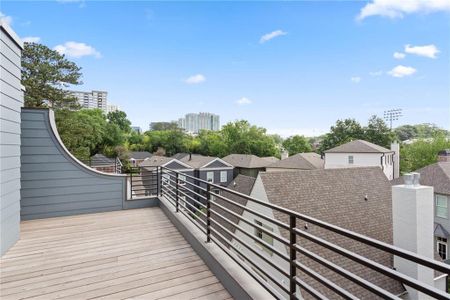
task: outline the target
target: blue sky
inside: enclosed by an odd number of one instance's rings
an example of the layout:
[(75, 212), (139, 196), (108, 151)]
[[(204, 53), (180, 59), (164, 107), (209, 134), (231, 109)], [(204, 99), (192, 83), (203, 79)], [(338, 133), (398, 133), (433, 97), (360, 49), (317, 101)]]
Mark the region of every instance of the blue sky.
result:
[(426, 122), (450, 129), (450, 2), (431, 0), (425, 3), (418, 0), (391, 0), (388, 5), (382, 0), (343, 2), (323, 1), (287, 2), (96, 2), (66, 0), (57, 2), (2, 2), (1, 15), (22, 38), (37, 40), (64, 53), (83, 68), (83, 85), (78, 90), (99, 89), (109, 91), (109, 102), (120, 106), (128, 115), (133, 124), (148, 129), (148, 122), (173, 120), (189, 112), (207, 111), (220, 114), (222, 123), (238, 119), (245, 119), (274, 133), (315, 135), (325, 132), (338, 119), (352, 117), (364, 124), (373, 113), (382, 116), (384, 109), (403, 108), (404, 116), (394, 125), (422, 123)]

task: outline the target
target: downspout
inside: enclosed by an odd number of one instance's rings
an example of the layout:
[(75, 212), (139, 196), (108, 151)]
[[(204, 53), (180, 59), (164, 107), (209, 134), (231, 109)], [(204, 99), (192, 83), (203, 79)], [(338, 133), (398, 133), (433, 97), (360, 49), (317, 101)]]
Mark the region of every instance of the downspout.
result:
[(380, 162), (382, 169), (383, 173), (384, 172), (383, 157), (385, 157), (385, 153), (384, 152), (380, 158)]

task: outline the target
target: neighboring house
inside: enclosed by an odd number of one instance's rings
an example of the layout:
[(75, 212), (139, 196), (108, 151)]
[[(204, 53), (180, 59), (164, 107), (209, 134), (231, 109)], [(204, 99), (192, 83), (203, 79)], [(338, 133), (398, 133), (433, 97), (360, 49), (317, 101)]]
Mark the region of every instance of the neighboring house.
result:
[[(427, 186), (432, 186), (434, 189), (435, 205), (434, 209), (435, 215), (434, 219), (435, 225), (434, 233), (435, 239), (435, 250), (444, 261), (450, 262), (449, 242), (450, 240), (450, 150), (445, 150), (440, 152), (438, 162), (422, 168), (414, 172), (420, 173), (420, 183)], [(394, 185), (404, 183), (403, 178), (398, 178), (391, 183)]]
[(90, 158), (88, 162), (86, 162), (90, 167), (102, 172), (109, 173), (121, 173), (122, 164), (118, 158), (110, 158), (98, 153)]
[(310, 153), (299, 153), (292, 156), (276, 162), (266, 167), (266, 171), (269, 172), (295, 171), (301, 170), (305, 170), (324, 169), (324, 162), (320, 155), (316, 153)]
[(274, 158), (261, 158), (257, 156), (253, 155), (245, 154), (231, 154), (224, 157), (223, 160), (234, 167), (234, 177), (240, 174), (257, 178), (256, 177), (260, 171), (265, 171), (267, 166), (268, 166), (274, 162)]
[(391, 150), (363, 140), (355, 140), (328, 150), (324, 151), (324, 168), (327, 169), (377, 166), (381, 168), (388, 179), (392, 180), (399, 177), (399, 147), (398, 143), (393, 143), (391, 146)]
[[(185, 174), (190, 176), (194, 176), (194, 169), (190, 166), (176, 159), (162, 156), (153, 156), (140, 163), (140, 173), (136, 176), (131, 176), (133, 181), (131, 184), (133, 191), (133, 196), (141, 197), (145, 196), (156, 195), (158, 185), (175, 185), (170, 181), (175, 181), (175, 178), (167, 174), (164, 174), (167, 170), (162, 170), (163, 173), (161, 177), (161, 181), (158, 180), (157, 167), (165, 167)], [(188, 185), (188, 183), (183, 183), (184, 180), (193, 183), (194, 180), (183, 175), (179, 175), (179, 179), (181, 180), (180, 185)], [(180, 197), (184, 198), (186, 197), (180, 194)], [(161, 172), (160, 168), (159, 172)]]
[[(260, 173), (255, 182), (250, 196), (272, 204), (281, 206), (387, 243), (393, 244), (392, 187), (379, 167), (366, 167), (365, 168), (327, 169), (294, 172)], [(397, 295), (401, 294), (406, 290), (400, 283), (309, 241), (301, 239), (301, 246), (326, 259)], [(391, 268), (393, 267), (393, 256), (387, 253), (346, 238), (308, 223), (297, 220), (297, 227), (341, 246)], [(298, 261), (315, 270), (340, 286), (348, 290), (356, 296), (365, 299), (373, 299), (373, 294), (323, 266), (298, 253)], [(237, 229), (234, 233), (247, 244), (252, 245), (262, 254), (287, 271), (288, 263), (270, 250), (247, 236)], [(233, 239), (233, 245), (254, 261), (262, 268), (279, 279), (279, 283), (288, 286), (288, 279), (267, 264), (237, 241)], [(287, 231), (247, 211), (234, 210), (247, 220), (251, 221), (289, 239), (289, 235)], [(290, 255), (285, 245), (242, 221), (238, 225), (248, 232), (253, 232), (259, 238), (272, 245), (284, 254)], [(289, 225), (288, 216), (248, 200), (245, 205), (249, 208)], [(300, 278), (326, 296), (334, 300), (335, 294), (300, 271)], [(272, 286), (280, 291), (277, 286), (261, 274), (262, 279), (268, 281)], [(302, 294), (303, 298), (310, 295)]]
[(146, 151), (131, 151), (127, 154), (129, 158), (128, 159), (133, 167), (137, 167), (146, 159), (152, 157), (152, 154)]

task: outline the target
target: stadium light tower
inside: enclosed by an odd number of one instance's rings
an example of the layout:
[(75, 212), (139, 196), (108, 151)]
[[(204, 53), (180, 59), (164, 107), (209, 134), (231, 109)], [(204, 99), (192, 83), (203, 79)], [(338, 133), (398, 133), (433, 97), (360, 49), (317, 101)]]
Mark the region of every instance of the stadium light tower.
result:
[(384, 112), (384, 117), (385, 121), (389, 122), (390, 126), (390, 129), (392, 129), (392, 125), (393, 121), (397, 121), (401, 116), (402, 118), (402, 109), (393, 109), (385, 111)]

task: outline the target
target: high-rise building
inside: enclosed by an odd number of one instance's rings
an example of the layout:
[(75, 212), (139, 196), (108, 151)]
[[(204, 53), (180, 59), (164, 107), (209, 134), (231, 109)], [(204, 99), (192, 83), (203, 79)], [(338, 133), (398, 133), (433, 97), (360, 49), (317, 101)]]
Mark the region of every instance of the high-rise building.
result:
[(107, 92), (105, 91), (96, 91), (94, 90), (89, 92), (77, 91), (70, 91), (74, 97), (75, 96), (77, 98), (79, 103), (82, 108), (95, 109), (95, 108), (103, 110), (105, 112), (107, 112)]
[(118, 105), (111, 104), (107, 104), (107, 108), (106, 113), (113, 112), (121, 110), (120, 109)]
[(198, 113), (192, 113), (186, 114), (184, 118), (180, 118), (178, 121), (178, 126), (184, 129), (188, 132), (193, 133), (198, 133), (202, 130), (211, 130), (215, 131), (220, 130), (220, 119), (219, 115), (203, 112)]

